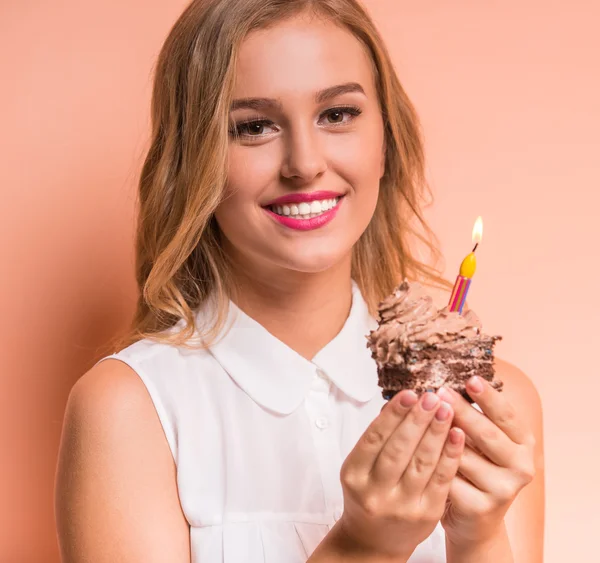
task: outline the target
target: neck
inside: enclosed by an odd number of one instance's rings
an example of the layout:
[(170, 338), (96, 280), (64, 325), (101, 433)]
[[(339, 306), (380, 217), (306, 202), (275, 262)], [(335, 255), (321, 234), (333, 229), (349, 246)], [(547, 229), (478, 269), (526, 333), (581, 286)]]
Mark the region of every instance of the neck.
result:
[(263, 326), (266, 330), (302, 356), (309, 360), (340, 332), (349, 314), (352, 299), (351, 288), (351, 258), (349, 256), (340, 263), (325, 271), (316, 273), (307, 273), (267, 267), (253, 268), (234, 262), (234, 273), (238, 290), (232, 299), (239, 308)]

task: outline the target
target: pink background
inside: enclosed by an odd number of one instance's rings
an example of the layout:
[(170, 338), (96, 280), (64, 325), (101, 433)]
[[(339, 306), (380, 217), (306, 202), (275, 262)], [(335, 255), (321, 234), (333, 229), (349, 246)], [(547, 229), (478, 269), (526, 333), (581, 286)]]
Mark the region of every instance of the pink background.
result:
[[(597, 292), (600, 190), (600, 32), (600, 5), (594, 1), (505, 0), (501, 2), (373, 0), (366, 2), (386, 38), (400, 76), (420, 111), (426, 135), (430, 175), (437, 199), (427, 215), (442, 242), (451, 279), (469, 248), (472, 223), (479, 214), (484, 218), (484, 239), (479, 252), (479, 268), (470, 292), (470, 304), (483, 319), (487, 330), (505, 335), (497, 352), (526, 371), (538, 387), (545, 409), (547, 504), (546, 562), (589, 561), (599, 526), (597, 395), (600, 390), (595, 334), (600, 320)], [(182, 1), (108, 0), (96, 2), (3, 1), (0, 14), (0, 66), (3, 70), (0, 92), (2, 195), (0, 210), (1, 326), (0, 417), (2, 452), (0, 470), (0, 559), (9, 563), (58, 562), (53, 513), (53, 479), (64, 408), (70, 387), (99, 357), (108, 338), (123, 329), (133, 308), (132, 243), (134, 188), (147, 137), (151, 68), (166, 33), (184, 6)]]

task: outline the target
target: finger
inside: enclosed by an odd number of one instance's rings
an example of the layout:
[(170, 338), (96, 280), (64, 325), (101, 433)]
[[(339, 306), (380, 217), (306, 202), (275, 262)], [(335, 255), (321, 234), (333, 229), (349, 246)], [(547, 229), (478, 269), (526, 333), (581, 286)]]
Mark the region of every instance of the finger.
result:
[(403, 421), (411, 409), (418, 402), (418, 396), (412, 391), (407, 390), (396, 394), (388, 403), (388, 408), (382, 409), (380, 413), (371, 423), (362, 435), (348, 456), (344, 465), (351, 468), (359, 474), (368, 475), (372, 469), (375, 462), (382, 448), (398, 425)]
[(508, 400), (505, 393), (500, 393), (493, 388), (488, 381), (475, 376), (467, 381), (466, 389), (471, 398), (478, 404), (485, 415), (493, 422), (514, 442), (520, 444), (525, 444), (528, 437), (528, 433), (524, 424), (520, 421), (515, 408)]
[(466, 515), (477, 514), (484, 514), (490, 505), (489, 495), (481, 491), (460, 474), (456, 474), (453, 478), (450, 484), (448, 495), (449, 500), (458, 513)]
[(467, 446), (477, 453), (482, 456), (484, 456), (483, 452), (480, 451), (474, 443), (472, 439), (467, 435), (465, 435), (465, 445)]
[(464, 450), (465, 438), (464, 432), (457, 428), (452, 428), (449, 432), (448, 436), (437, 465), (423, 493), (423, 498), (429, 507), (434, 508), (444, 504), (449, 492), (450, 487), (453, 479), (456, 475), (460, 463), (460, 459)]
[(442, 402), (437, 410), (433, 419), (418, 445), (399, 483), (407, 497), (414, 496), (420, 498), (438, 463), (446, 441), (451, 424), (453, 415), (452, 408), (449, 404)]
[(442, 388), (439, 393), (443, 400), (452, 404), (455, 414), (453, 424), (463, 430), (469, 437), (474, 446), (493, 462), (500, 466), (507, 467), (512, 461), (516, 445), (500, 428), (485, 415), (474, 408), (461, 396), (456, 392), (448, 388)]
[(402, 423), (397, 426), (379, 453), (370, 473), (373, 483), (385, 486), (397, 485), (427, 428), (432, 420), (440, 402), (439, 397), (433, 393), (423, 393), (417, 404), (408, 413)]
[(508, 476), (506, 470), (493, 463), (489, 460), (484, 458), (467, 446), (466, 445), (459, 466), (459, 473), (468, 480), (476, 487), (483, 492), (492, 493), (497, 492), (507, 480)]

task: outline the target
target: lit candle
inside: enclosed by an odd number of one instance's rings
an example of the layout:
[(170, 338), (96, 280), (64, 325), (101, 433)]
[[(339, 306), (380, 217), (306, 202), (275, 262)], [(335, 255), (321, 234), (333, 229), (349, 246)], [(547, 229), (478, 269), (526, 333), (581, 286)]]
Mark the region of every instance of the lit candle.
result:
[(462, 313), (463, 309), (471, 282), (476, 270), (476, 261), (475, 252), (482, 238), (482, 233), (483, 227), (482, 218), (478, 217), (475, 223), (472, 234), (472, 240), (475, 245), (471, 253), (466, 256), (461, 265), (449, 303), (449, 311)]

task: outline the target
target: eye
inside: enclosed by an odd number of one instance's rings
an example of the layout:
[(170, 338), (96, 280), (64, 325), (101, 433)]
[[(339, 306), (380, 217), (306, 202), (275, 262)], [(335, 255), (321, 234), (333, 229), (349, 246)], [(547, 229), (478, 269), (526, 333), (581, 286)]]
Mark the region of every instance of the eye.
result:
[[(358, 116), (361, 112), (360, 108), (353, 106), (345, 106), (343, 107), (332, 108), (326, 111), (323, 115), (326, 115), (329, 123), (334, 124), (343, 124), (348, 123)], [(348, 114), (351, 118), (344, 122), (344, 114)]]
[(273, 127), (274, 123), (268, 119), (262, 118), (252, 118), (252, 119), (236, 125), (229, 131), (232, 136), (238, 137), (263, 137), (264, 129), (267, 127)]
[[(272, 128), (278, 130), (274, 122), (262, 116), (255, 116), (248, 120), (237, 124), (230, 128), (229, 132), (232, 137), (237, 138), (254, 139), (267, 137), (269, 134), (265, 134), (265, 128)], [(357, 106), (343, 106), (329, 109), (322, 113), (320, 117), (326, 117), (327, 121), (326, 125), (331, 125), (337, 127), (347, 125), (363, 112)], [(345, 113), (350, 117), (344, 121)]]

